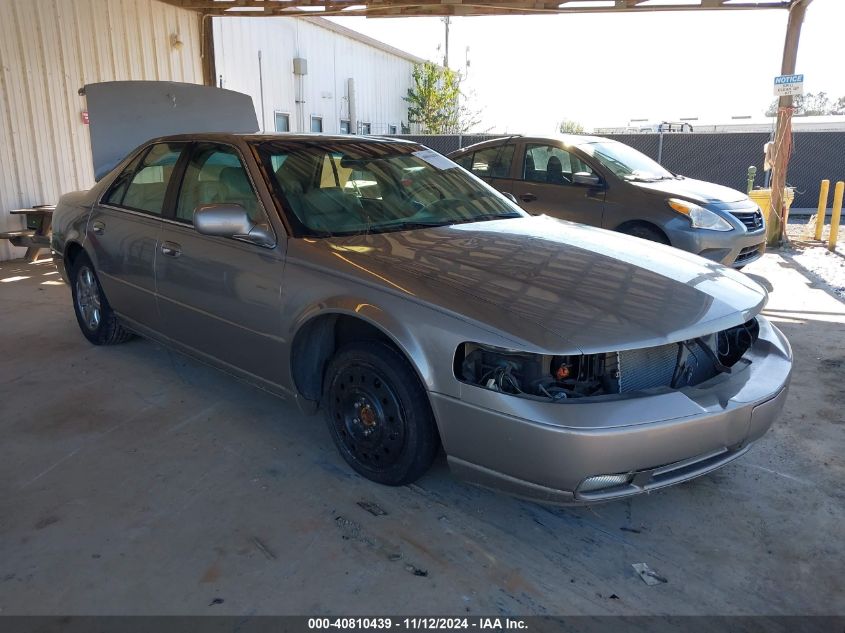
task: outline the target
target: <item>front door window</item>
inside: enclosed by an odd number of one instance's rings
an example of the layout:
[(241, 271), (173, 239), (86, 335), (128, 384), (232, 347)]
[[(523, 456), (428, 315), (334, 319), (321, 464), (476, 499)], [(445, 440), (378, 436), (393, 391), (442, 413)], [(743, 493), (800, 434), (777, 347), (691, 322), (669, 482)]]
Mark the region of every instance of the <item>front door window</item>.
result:
[(261, 224), (266, 221), (256, 194), (251, 185), (245, 169), (235, 149), (227, 146), (201, 142), (194, 150), (187, 168), (180, 191), (176, 213), (176, 220), (192, 224), (194, 211), (198, 206), (212, 204), (237, 204), (245, 209), (254, 223)]
[(523, 166), (523, 179), (530, 182), (546, 183), (560, 185), (572, 185), (573, 181), (572, 174), (581, 172), (593, 174), (593, 170), (576, 156), (565, 150), (555, 146), (543, 145), (528, 145), (526, 149), (525, 158)]

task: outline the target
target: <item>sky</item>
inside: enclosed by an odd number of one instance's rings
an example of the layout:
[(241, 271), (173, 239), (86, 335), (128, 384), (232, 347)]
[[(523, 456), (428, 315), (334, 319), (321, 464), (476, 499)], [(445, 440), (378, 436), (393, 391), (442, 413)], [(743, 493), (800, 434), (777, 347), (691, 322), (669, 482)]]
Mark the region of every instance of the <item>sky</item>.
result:
[[(563, 118), (578, 121), (587, 128), (623, 125), (636, 118), (657, 122), (696, 116), (702, 122), (726, 122), (733, 116), (761, 117), (773, 98), (773, 77), (779, 73), (788, 12), (773, 9), (746, 11), (653, 12), (646, 14), (590, 14), (527, 16), (452, 17), (450, 32), (450, 66), (465, 72), (466, 57), (471, 61), (464, 87), (473, 109), (481, 110), (482, 130), (552, 133)], [(800, 42), (797, 71), (805, 75), (804, 92), (826, 91), (833, 97), (845, 96), (845, 48), (842, 43), (845, 20), (845, 0), (814, 0), (807, 11)], [(332, 18), (338, 23), (426, 59), (442, 62), (443, 22), (438, 18), (348, 18)]]

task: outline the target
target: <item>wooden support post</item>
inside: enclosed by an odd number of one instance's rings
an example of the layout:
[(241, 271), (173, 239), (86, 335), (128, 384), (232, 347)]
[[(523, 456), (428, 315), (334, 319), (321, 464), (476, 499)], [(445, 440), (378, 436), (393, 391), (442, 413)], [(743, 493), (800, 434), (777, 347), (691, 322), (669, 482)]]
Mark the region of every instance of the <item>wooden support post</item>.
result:
[[(787, 177), (788, 164), (791, 141), (791, 121), (793, 102), (793, 96), (781, 96), (778, 104), (777, 127), (775, 135), (773, 152), (774, 162), (772, 173), (772, 208), (773, 214), (780, 218), (780, 242), (784, 241), (786, 234), (786, 218), (783, 195)], [(797, 0), (790, 8), (782, 59), (781, 74), (786, 76), (795, 72), (801, 29), (806, 9), (812, 0)]]
[(205, 14), (200, 14), (199, 18), (200, 22), (201, 46), (201, 60), (203, 76), (203, 83), (207, 86), (216, 86), (217, 84), (213, 31), (212, 16)]

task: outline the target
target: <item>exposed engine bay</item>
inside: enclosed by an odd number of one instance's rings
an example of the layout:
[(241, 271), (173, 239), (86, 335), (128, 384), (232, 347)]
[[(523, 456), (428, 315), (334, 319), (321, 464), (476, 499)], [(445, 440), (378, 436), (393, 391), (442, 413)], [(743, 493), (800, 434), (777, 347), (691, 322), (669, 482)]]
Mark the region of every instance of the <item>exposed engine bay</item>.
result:
[(587, 355), (553, 356), (505, 351), (486, 347), (473, 343), (465, 343), (458, 348), (455, 360), (455, 373), (459, 380), (491, 390), (527, 398), (558, 401), (615, 394), (632, 393), (655, 388), (677, 389), (698, 385), (722, 373), (730, 372), (738, 363), (751, 364), (744, 356), (757, 339), (760, 328), (755, 318), (744, 324), (703, 337), (655, 347)]

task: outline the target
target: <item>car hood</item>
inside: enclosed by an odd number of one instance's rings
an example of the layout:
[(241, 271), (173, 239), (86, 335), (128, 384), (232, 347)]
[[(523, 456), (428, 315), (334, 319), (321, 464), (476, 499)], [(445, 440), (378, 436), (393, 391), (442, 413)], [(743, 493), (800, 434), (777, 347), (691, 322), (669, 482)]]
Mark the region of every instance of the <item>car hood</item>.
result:
[(253, 133), (259, 130), (255, 109), (251, 97), (238, 92), (194, 84), (157, 81), (115, 81), (85, 85), (82, 91), (86, 98), (95, 178), (99, 180), (108, 173), (133, 150), (150, 139), (168, 135), (217, 132)]
[[(760, 311), (766, 300), (766, 290), (741, 273), (674, 248), (603, 230), (541, 216), (493, 221), (409, 231), (320, 240), (322, 247), (351, 265), (348, 271), (399, 291), (410, 298), (500, 332), (518, 341), (546, 341), (562, 339), (585, 354), (645, 347), (694, 338), (743, 323)], [(541, 337), (539, 331), (555, 335)]]
[(747, 195), (731, 188), (704, 181), (692, 179), (684, 177), (680, 179), (672, 179), (653, 182), (643, 182), (633, 181), (629, 183), (642, 190), (667, 197), (680, 197), (698, 203), (705, 204), (734, 203), (748, 201)]

